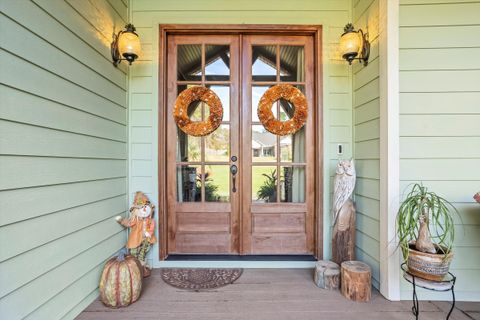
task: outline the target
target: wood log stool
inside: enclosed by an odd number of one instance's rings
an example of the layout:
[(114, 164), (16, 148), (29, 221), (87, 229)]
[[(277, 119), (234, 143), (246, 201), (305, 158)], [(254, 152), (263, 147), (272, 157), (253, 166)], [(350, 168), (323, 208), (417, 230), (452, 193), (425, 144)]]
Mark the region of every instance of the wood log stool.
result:
[(317, 286), (321, 288), (331, 290), (339, 288), (340, 282), (340, 267), (337, 263), (330, 261), (325, 260), (321, 260), (316, 263), (314, 274), (314, 281)]
[(343, 296), (350, 300), (360, 302), (366, 302), (370, 301), (371, 297), (371, 268), (366, 264), (362, 262), (358, 261), (346, 261), (341, 264), (341, 292)]

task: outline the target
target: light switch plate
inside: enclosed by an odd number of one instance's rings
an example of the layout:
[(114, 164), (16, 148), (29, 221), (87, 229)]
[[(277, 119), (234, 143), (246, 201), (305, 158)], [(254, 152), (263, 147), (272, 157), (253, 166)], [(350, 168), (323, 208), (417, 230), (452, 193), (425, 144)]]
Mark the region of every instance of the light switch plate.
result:
[(344, 149), (343, 144), (337, 144), (337, 155), (342, 155), (344, 153)]

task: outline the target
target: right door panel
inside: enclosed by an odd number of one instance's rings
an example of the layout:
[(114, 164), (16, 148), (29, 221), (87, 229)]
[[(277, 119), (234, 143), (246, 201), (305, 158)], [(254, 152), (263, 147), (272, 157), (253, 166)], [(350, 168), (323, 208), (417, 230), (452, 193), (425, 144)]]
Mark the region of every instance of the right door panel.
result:
[[(243, 157), (242, 164), (242, 208), (241, 221), (242, 229), (241, 254), (314, 254), (314, 156), (315, 152), (314, 129), (314, 65), (313, 38), (305, 36), (248, 35), (243, 37), (242, 68), (242, 112), (241, 127), (243, 139), (241, 145)], [(272, 134), (265, 130), (257, 115), (258, 102), (265, 91), (276, 84), (289, 84), (295, 86), (305, 94), (309, 108), (308, 118), (305, 126), (294, 134), (282, 136)], [(276, 118), (285, 121), (293, 116), (294, 106), (284, 99), (273, 104), (272, 111)]]

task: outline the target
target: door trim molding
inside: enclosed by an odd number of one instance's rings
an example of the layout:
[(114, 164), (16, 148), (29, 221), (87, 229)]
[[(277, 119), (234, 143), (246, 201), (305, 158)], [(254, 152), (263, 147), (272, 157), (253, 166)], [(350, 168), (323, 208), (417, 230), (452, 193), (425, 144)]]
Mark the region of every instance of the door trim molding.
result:
[(166, 170), (166, 113), (163, 107), (167, 101), (167, 90), (166, 86), (167, 74), (166, 64), (167, 36), (174, 34), (264, 34), (287, 35), (308, 35), (314, 38), (314, 70), (315, 88), (314, 92), (315, 136), (316, 149), (315, 156), (315, 207), (314, 211), (315, 221), (315, 246), (314, 250), (315, 256), (319, 259), (323, 259), (323, 212), (324, 198), (323, 194), (324, 172), (323, 153), (324, 149), (323, 136), (323, 106), (322, 29), (322, 25), (315, 25), (247, 24), (164, 24), (159, 26), (158, 87), (159, 96), (158, 103), (158, 200), (159, 228), (159, 259), (164, 261), (167, 256), (167, 244), (168, 238), (166, 180)]

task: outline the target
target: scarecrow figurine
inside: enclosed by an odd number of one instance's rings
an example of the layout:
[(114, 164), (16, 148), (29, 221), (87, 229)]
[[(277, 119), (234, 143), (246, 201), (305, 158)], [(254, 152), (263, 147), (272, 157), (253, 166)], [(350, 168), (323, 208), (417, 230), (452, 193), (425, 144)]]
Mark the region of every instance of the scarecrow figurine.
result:
[(146, 255), (150, 248), (156, 241), (154, 233), (155, 226), (155, 222), (153, 218), (154, 208), (145, 194), (141, 192), (136, 192), (132, 206), (130, 209), (131, 216), (128, 218), (117, 217), (116, 221), (125, 227), (131, 228), (126, 246), (126, 248), (130, 250), (130, 254), (137, 258), (143, 266), (143, 271), (144, 277), (148, 277), (150, 274), (150, 269), (145, 262)]

